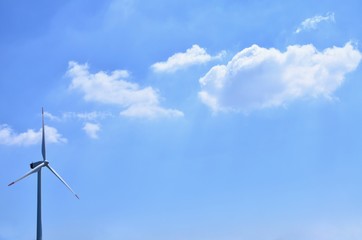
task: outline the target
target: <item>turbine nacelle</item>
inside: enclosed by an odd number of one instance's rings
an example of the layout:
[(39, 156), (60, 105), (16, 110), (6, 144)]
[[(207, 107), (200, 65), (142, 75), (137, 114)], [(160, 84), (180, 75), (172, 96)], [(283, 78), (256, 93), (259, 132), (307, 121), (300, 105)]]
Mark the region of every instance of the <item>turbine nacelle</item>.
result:
[(32, 163), (30, 164), (30, 168), (33, 169), (39, 165), (43, 163), (45, 163), (45, 166), (49, 164), (49, 162), (47, 161), (37, 161), (39, 162)]

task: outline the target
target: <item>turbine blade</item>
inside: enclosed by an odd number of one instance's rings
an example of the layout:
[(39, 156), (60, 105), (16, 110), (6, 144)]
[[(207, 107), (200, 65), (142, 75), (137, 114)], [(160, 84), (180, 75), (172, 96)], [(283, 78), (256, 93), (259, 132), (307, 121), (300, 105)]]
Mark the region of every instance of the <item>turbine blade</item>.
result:
[(45, 136), (44, 121), (44, 111), (42, 107), (42, 151), (43, 161), (47, 160), (46, 159), (46, 155), (45, 142)]
[(44, 163), (39, 164), (37, 167), (36, 167), (30, 171), (20, 178), (13, 182), (8, 185), (9, 186), (10, 186), (23, 179), (32, 174), (36, 172), (46, 164)]
[(75, 196), (76, 197), (79, 199), (78, 195), (73, 191), (70, 187), (62, 178), (55, 170), (48, 165), (47, 164), (48, 169), (64, 184)]

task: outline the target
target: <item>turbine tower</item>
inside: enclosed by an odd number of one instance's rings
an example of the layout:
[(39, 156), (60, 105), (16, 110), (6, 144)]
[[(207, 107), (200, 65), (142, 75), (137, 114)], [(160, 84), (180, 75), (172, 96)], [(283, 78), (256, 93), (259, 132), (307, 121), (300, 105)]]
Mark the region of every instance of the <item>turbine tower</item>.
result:
[(32, 163), (30, 165), (31, 170), (23, 176), (15, 181), (9, 184), (8, 186), (10, 186), (23, 179), (34, 173), (37, 173), (37, 227), (36, 240), (42, 240), (42, 228), (41, 207), (41, 171), (43, 167), (47, 167), (68, 189), (79, 199), (79, 198), (70, 187), (63, 179), (54, 169), (50, 167), (49, 163), (46, 159), (45, 137), (44, 120), (44, 111), (42, 107), (42, 150), (41, 148), (43, 160), (38, 162)]

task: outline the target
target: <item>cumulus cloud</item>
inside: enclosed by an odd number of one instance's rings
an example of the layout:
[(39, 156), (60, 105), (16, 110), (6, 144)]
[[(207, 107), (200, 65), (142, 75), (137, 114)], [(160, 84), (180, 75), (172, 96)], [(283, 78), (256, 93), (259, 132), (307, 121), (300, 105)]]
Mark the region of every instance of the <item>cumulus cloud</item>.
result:
[(210, 107), (214, 112), (223, 111), (234, 111), (249, 112), (253, 110), (281, 106), (297, 99), (309, 97), (314, 98), (321, 97), (332, 98), (333, 93), (343, 82), (347, 73), (356, 69), (361, 59), (361, 53), (354, 47), (352, 43), (348, 43), (343, 47), (336, 47), (328, 48), (321, 52), (316, 49), (313, 45), (297, 45), (289, 46), (285, 53), (273, 48), (267, 49), (254, 45), (239, 52), (225, 65), (217, 65), (210, 69), (208, 73), (199, 80), (201, 87), (199, 94), (201, 101)]
[(192, 65), (201, 64), (206, 63), (214, 59), (220, 58), (225, 53), (223, 52), (222, 52), (216, 56), (212, 56), (207, 53), (205, 49), (195, 44), (190, 48), (185, 51), (187, 52), (177, 53), (167, 59), (167, 61), (162, 62), (158, 62), (152, 65), (151, 68), (156, 72), (174, 72), (180, 69), (188, 67)]
[(320, 15), (314, 16), (315, 17), (305, 19), (296, 30), (295, 33), (299, 33), (304, 30), (316, 29), (318, 24), (322, 22), (335, 22), (335, 20), (334, 13), (328, 13), (324, 16)]
[[(36, 131), (32, 129), (27, 130), (26, 132), (20, 133), (16, 133), (12, 128), (7, 125), (0, 125), (0, 144), (5, 145), (16, 145), (25, 146), (37, 144), (41, 142), (42, 130)], [(46, 134), (45, 135), (47, 144), (48, 143), (66, 143), (67, 139), (63, 137), (62, 136), (55, 128), (47, 126), (45, 126), (45, 130)]]
[(83, 128), (83, 129), (90, 138), (94, 139), (98, 139), (98, 133), (100, 130), (101, 129), (99, 124), (86, 122)]
[[(122, 70), (118, 70), (114, 71), (109, 74), (103, 71), (93, 74), (89, 72), (89, 68), (87, 64), (79, 64), (73, 61), (69, 63), (67, 74), (72, 80), (70, 87), (73, 90), (78, 90), (82, 92), (86, 101), (91, 101), (106, 104), (111, 104), (119, 106), (125, 109), (124, 111), (130, 110), (136, 108), (140, 110), (131, 115), (127, 115), (125, 116), (140, 117), (148, 117), (151, 112), (153, 116), (161, 116), (156, 113), (164, 113), (163, 115), (175, 116), (174, 114), (175, 111), (179, 113), (177, 116), (183, 116), (183, 113), (177, 110), (171, 109), (166, 109), (161, 107), (159, 102), (160, 98), (157, 91), (151, 87), (141, 88), (138, 84), (127, 81), (130, 75), (128, 71)], [(160, 109), (163, 111), (158, 111)], [(156, 112), (151, 111), (155, 110)]]

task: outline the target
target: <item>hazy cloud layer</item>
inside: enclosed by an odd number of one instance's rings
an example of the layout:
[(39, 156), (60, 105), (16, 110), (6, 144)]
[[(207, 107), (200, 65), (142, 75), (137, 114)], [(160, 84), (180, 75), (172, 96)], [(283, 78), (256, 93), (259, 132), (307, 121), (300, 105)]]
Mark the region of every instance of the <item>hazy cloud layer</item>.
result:
[[(7, 125), (0, 125), (0, 144), (5, 145), (19, 145), (24, 146), (37, 144), (41, 142), (42, 130), (36, 131), (32, 129), (27, 130), (26, 132), (20, 133), (16, 133), (12, 128)], [(66, 143), (67, 139), (63, 137), (62, 136), (55, 128), (47, 126), (45, 126), (45, 132), (46, 142), (49, 143)]]
[(167, 61), (162, 62), (158, 62), (152, 65), (151, 68), (156, 72), (174, 72), (180, 69), (188, 67), (192, 65), (206, 63), (214, 59), (220, 58), (224, 53), (222, 52), (216, 56), (212, 56), (207, 53), (205, 49), (195, 44), (190, 48), (185, 51), (187, 52), (177, 53), (168, 58)]
[(200, 78), (201, 90), (199, 93), (199, 98), (215, 112), (220, 111), (237, 111), (248, 112), (253, 110), (280, 106), (297, 99), (307, 97), (317, 98), (318, 97), (331, 98), (333, 93), (343, 82), (347, 73), (355, 70), (361, 59), (361, 54), (351, 43), (347, 43), (344, 47), (336, 47), (328, 48), (321, 52), (316, 49), (313, 45), (297, 45), (289, 46), (285, 53), (273, 48), (267, 49), (254, 45), (237, 53), (228, 64), (213, 66), (205, 76)]
[[(70, 87), (73, 90), (78, 90), (84, 94), (84, 99), (87, 101), (91, 101), (100, 103), (117, 105), (124, 109), (121, 113), (122, 115), (130, 117), (166, 117), (183, 116), (183, 112), (172, 109), (166, 109), (161, 107), (159, 101), (160, 98), (157, 91), (151, 87), (141, 88), (137, 83), (133, 83), (125, 80), (129, 78), (129, 72), (124, 70), (115, 70), (109, 74), (103, 71), (93, 74), (89, 72), (89, 68), (87, 64), (79, 64), (76, 62), (70, 62), (67, 74), (72, 80)], [(131, 111), (136, 108), (139, 111)]]
[(315, 17), (305, 19), (296, 30), (295, 33), (300, 33), (300, 32), (305, 30), (316, 29), (318, 24), (322, 22), (335, 22), (335, 20), (334, 13), (328, 13), (324, 16), (320, 15), (314, 16)]

